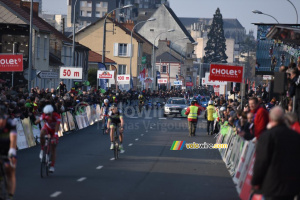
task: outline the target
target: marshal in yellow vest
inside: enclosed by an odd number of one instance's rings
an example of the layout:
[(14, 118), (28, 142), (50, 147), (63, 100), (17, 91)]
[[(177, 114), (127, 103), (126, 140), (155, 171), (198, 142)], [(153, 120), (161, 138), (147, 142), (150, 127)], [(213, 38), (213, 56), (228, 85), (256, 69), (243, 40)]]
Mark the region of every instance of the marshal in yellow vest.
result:
[(188, 119), (197, 119), (197, 115), (198, 111), (199, 108), (196, 106), (190, 106), (190, 111), (188, 117)]

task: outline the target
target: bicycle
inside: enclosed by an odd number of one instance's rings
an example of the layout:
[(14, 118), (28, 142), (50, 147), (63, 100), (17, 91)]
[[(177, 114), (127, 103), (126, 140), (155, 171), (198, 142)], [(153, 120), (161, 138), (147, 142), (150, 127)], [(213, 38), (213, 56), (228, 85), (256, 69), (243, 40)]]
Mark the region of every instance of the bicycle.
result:
[(104, 115), (103, 121), (104, 123), (104, 127), (102, 128), (103, 130), (103, 135), (107, 134), (106, 133), (107, 125), (108, 119), (107, 115)]
[(7, 199), (8, 197), (8, 187), (7, 178), (5, 172), (5, 160), (9, 159), (8, 158), (7, 156), (1, 156), (0, 159), (0, 199)]
[(116, 126), (114, 134), (114, 138), (113, 136), (114, 140), (113, 142), (114, 144), (114, 157), (116, 161), (119, 157), (120, 150), (119, 148), (120, 144), (119, 141), (118, 126)]
[(45, 144), (43, 150), (43, 156), (41, 160), (41, 169), (40, 174), (42, 179), (43, 178), (47, 176), (49, 176), (49, 170), (51, 161), (50, 157), (51, 159), (51, 136), (49, 135), (45, 135)]

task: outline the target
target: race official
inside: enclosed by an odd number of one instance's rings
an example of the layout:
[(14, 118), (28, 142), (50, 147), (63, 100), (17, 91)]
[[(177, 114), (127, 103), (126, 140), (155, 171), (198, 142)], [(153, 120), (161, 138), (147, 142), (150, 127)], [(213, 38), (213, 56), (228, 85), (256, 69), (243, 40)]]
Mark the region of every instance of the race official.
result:
[(188, 117), (189, 133), (190, 138), (191, 136), (195, 136), (196, 128), (198, 119), (198, 115), (200, 115), (200, 111), (199, 107), (195, 105), (197, 101), (196, 99), (192, 100), (191, 105), (191, 106), (188, 107), (185, 113)]

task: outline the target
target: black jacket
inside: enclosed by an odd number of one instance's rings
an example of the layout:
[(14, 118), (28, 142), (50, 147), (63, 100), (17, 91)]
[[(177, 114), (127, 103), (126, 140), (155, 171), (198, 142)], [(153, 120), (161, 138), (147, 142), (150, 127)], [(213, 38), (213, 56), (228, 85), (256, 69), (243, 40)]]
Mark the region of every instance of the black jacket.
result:
[(253, 170), (252, 185), (260, 185), (260, 192), (266, 196), (271, 197), (293, 195), (299, 194), (300, 190), (300, 135), (294, 131), (290, 130), (289, 128), (284, 125), (279, 125), (269, 130), (265, 131), (259, 138), (256, 150), (256, 158)]

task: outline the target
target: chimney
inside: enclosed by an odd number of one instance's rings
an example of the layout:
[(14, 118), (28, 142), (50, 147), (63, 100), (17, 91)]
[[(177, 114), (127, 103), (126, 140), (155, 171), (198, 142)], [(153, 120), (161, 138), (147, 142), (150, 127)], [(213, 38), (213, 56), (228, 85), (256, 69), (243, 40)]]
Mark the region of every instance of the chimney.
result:
[[(39, 2), (33, 2), (33, 13), (37, 15), (39, 14)], [(25, 1), (27, 2), (21, 1), (21, 7), (26, 8), (30, 10), (31, 2), (29, 2)], [(16, 1), (18, 0), (14, 0)]]
[(13, 3), (19, 7), (21, 7), (21, 0), (11, 0)]
[(132, 30), (134, 26), (134, 22), (132, 20), (128, 20), (124, 23), (123, 24), (128, 30), (132, 31)]
[(167, 40), (167, 38), (166, 38), (167, 42), (167, 46), (170, 46), (170, 40)]

